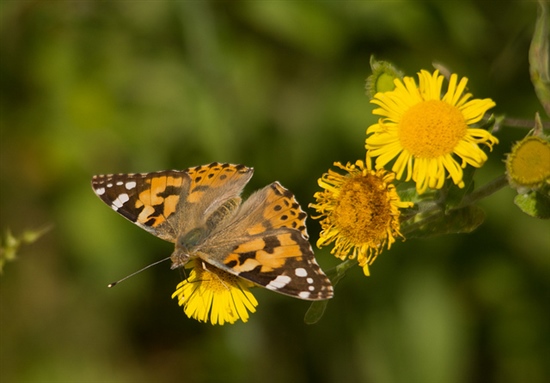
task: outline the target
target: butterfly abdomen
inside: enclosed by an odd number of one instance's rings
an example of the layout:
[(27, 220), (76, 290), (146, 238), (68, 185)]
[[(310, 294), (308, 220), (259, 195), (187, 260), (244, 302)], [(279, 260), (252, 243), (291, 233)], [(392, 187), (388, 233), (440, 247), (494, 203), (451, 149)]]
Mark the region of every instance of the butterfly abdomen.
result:
[(209, 230), (213, 230), (217, 227), (219, 227), (221, 222), (232, 216), (235, 211), (240, 205), (241, 201), (241, 197), (236, 197), (226, 201), (209, 216), (206, 221), (206, 228)]

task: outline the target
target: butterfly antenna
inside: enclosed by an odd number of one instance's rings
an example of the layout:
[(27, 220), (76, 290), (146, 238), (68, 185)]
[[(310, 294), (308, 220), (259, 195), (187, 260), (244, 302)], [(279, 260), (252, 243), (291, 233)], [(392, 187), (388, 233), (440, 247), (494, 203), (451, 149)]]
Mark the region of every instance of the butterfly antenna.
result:
[(126, 276), (119, 280), (109, 284), (108, 285), (109, 288), (113, 287), (123, 281), (147, 269), (170, 259), (170, 256), (166, 258), (162, 259), (146, 266)]

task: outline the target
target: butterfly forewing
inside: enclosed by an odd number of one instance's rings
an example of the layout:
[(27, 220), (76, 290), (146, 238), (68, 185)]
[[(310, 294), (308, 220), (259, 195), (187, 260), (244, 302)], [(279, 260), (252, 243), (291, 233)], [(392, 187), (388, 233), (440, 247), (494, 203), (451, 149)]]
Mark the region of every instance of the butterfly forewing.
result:
[(253, 169), (242, 165), (238, 165), (215, 163), (210, 164), (187, 169), (186, 171), (189, 175), (191, 180), (191, 186), (188, 195), (185, 196), (186, 202), (199, 205), (202, 208), (201, 215), (208, 216), (210, 212), (215, 210), (226, 201), (239, 196), (245, 186), (253, 175)]
[(151, 173), (121, 174), (97, 175), (92, 178), (92, 186), (95, 192), (107, 205), (132, 222), (155, 235), (163, 239), (174, 242), (177, 234), (174, 220), (183, 189), (188, 189), (190, 182), (188, 174), (184, 171), (176, 171), (171, 170)]

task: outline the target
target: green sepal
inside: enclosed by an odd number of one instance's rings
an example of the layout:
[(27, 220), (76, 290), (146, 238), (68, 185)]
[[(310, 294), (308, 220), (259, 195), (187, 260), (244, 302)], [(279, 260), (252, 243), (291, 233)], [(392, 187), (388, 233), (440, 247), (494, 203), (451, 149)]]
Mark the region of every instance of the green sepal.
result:
[(374, 56), (371, 56), (370, 63), (372, 74), (367, 78), (365, 87), (367, 96), (371, 99), (378, 93), (391, 91), (395, 88), (394, 79), (403, 79), (403, 72), (398, 69), (392, 64), (386, 61), (379, 61), (374, 58)]
[(541, 219), (550, 219), (550, 196), (543, 192), (537, 191), (531, 191), (525, 194), (518, 194), (514, 199), (514, 203), (525, 213), (530, 216)]

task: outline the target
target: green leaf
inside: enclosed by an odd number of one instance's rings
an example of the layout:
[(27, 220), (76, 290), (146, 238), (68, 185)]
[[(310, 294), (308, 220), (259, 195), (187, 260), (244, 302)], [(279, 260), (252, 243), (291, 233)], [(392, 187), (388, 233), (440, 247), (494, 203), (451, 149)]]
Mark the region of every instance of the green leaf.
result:
[(27, 230), (18, 237), (14, 236), (9, 229), (7, 229), (3, 238), (1, 238), (0, 245), (0, 274), (2, 274), (4, 266), (7, 262), (13, 261), (17, 258), (17, 254), (21, 245), (24, 244), (30, 244), (34, 242), (51, 229), (51, 225), (37, 230)]
[[(314, 324), (318, 322), (322, 317), (328, 304), (328, 300), (323, 301), (316, 301), (311, 304), (305, 315), (304, 322), (307, 324)], [(356, 260), (352, 260), (348, 259), (328, 271), (327, 274), (332, 283), (333, 287), (344, 277), (347, 271), (353, 266), (357, 264)]]
[(497, 122), (505, 118), (503, 116), (499, 116), (498, 118), (493, 114), (491, 114), (486, 121), (481, 121), (479, 127), (481, 129), (486, 130), (492, 133), (495, 128), (495, 126), (498, 126)]
[(406, 238), (428, 238), (446, 234), (461, 233), (469, 233), (476, 229), (485, 220), (485, 214), (482, 209), (473, 205), (450, 211), (446, 215), (441, 212), (435, 213), (413, 224), (415, 226), (414, 230), (407, 230)]
[(549, 196), (537, 191), (532, 191), (525, 194), (519, 194), (515, 197), (514, 202), (523, 212), (533, 217), (541, 219), (550, 219), (550, 198)]
[(463, 201), (464, 197), (472, 193), (474, 189), (474, 175), (477, 169), (471, 166), (467, 166), (463, 171), (463, 182), (465, 183), (465, 187), (461, 188), (451, 183), (447, 190), (447, 194), (445, 199), (445, 203), (448, 210), (454, 209), (459, 206)]
[(323, 301), (316, 301), (311, 304), (305, 315), (304, 322), (309, 325), (317, 323), (322, 317), (328, 304), (328, 300)]
[(550, 117), (550, 68), (549, 70), (550, 60), (549, 33), (549, 19), (547, 3), (543, 0), (539, 0), (539, 11), (535, 26), (535, 29), (529, 52), (529, 59), (531, 80), (534, 86), (536, 94), (545, 110)]
[[(426, 196), (424, 194), (419, 196), (416, 190), (416, 186), (409, 183), (396, 183), (396, 190), (402, 202), (403, 201), (408, 201), (412, 202), (416, 204)], [(429, 192), (428, 190), (428, 194), (431, 195)]]

